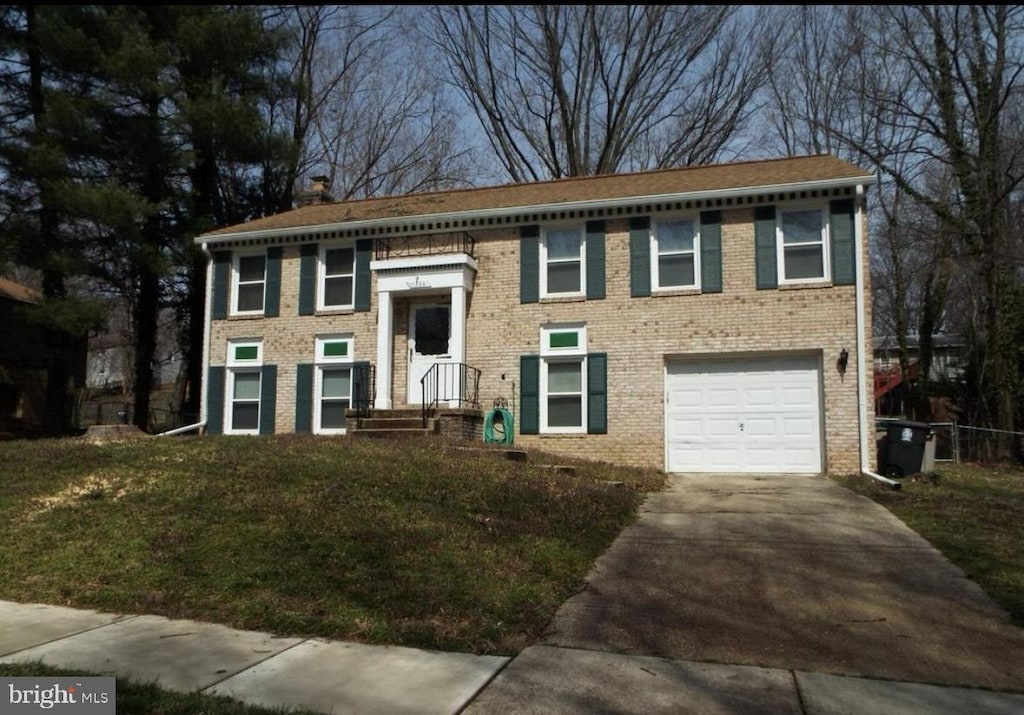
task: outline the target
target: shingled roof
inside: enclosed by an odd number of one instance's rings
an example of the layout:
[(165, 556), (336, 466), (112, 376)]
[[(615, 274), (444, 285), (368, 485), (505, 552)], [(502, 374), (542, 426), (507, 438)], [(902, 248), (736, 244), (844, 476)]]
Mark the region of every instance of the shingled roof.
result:
[(349, 222), (383, 222), (411, 217), (455, 216), (475, 212), (625, 200), (633, 198), (678, 197), (744, 190), (764, 190), (844, 183), (848, 185), (867, 184), (874, 178), (870, 173), (830, 155), (811, 156), (742, 162), (687, 168), (572, 178), (547, 181), (337, 202), (308, 206), (206, 233), (196, 241), (226, 239), (241, 234), (286, 232), (301, 228), (341, 226)]

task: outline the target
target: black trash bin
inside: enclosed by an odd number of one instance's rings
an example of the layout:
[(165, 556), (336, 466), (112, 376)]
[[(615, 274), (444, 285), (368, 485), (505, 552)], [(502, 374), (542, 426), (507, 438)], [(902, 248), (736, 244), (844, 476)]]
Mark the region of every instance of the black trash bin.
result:
[(882, 467), (883, 475), (892, 478), (899, 478), (921, 473), (926, 444), (932, 437), (931, 425), (924, 423), (897, 420), (887, 423), (887, 428)]

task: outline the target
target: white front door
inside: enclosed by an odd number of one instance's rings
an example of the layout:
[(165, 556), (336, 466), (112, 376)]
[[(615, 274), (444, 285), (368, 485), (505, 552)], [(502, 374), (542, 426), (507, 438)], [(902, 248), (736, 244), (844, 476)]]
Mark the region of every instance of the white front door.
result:
[(410, 316), (408, 349), (409, 361), (409, 375), (407, 403), (411, 405), (420, 405), (423, 400), (421, 379), (435, 363), (448, 361), (451, 357), (450, 347), (451, 329), (451, 311), (449, 305), (427, 304), (412, 304), (410, 308)]
[(818, 358), (811, 356), (782, 356), (776, 357), (669, 362), (666, 372), (666, 463), (668, 472), (820, 473), (822, 469), (821, 415)]

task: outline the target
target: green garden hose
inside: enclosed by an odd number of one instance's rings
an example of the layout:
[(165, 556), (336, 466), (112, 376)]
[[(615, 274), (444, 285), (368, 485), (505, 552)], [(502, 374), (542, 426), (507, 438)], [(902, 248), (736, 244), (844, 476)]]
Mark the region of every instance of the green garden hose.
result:
[(487, 414), (484, 421), (483, 434), (485, 443), (512, 445), (514, 440), (514, 422), (511, 412), (503, 407), (496, 407)]

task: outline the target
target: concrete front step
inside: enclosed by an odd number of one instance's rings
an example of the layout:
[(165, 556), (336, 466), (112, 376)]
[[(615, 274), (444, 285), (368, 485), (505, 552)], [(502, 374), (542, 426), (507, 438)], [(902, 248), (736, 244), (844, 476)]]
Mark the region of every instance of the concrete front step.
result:
[[(357, 429), (361, 430), (372, 429), (423, 429), (424, 425), (423, 420), (418, 416), (414, 417), (371, 417), (361, 418), (358, 422)], [(428, 424), (433, 421), (428, 419)]]
[(437, 434), (438, 431), (436, 426), (425, 428), (393, 428), (353, 429), (348, 432), (349, 436), (375, 438), (398, 438), (416, 436), (427, 436)]
[[(401, 407), (403, 408), (383, 409), (379, 409), (375, 408), (371, 409), (364, 415), (364, 419), (389, 418), (403, 418), (407, 419), (414, 418), (421, 419), (423, 411), (420, 407)], [(428, 416), (434, 416), (435, 411), (431, 410)]]

